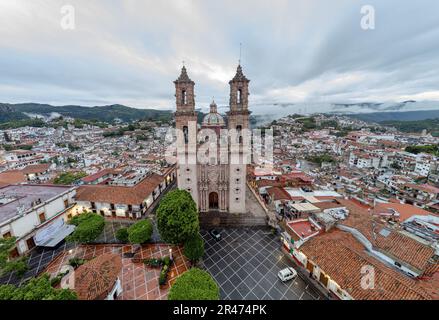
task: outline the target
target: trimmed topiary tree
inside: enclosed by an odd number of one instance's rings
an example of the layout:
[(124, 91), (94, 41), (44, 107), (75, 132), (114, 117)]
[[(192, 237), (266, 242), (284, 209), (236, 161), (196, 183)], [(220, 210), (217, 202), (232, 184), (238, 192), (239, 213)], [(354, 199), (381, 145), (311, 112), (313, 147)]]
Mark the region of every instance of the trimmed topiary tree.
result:
[(197, 261), (204, 256), (204, 241), (200, 234), (197, 234), (186, 241), (184, 245), (184, 255), (193, 263)]
[(209, 273), (203, 270), (197, 268), (193, 268), (184, 273), (176, 279), (169, 292), (168, 300), (219, 300), (219, 287)]
[(67, 241), (85, 243), (89, 243), (95, 240), (102, 232), (104, 228), (105, 224), (105, 219), (101, 216), (97, 214), (93, 213), (86, 213), (73, 217), (69, 223), (76, 226), (75, 230), (68, 238), (67, 236)]
[(163, 241), (173, 244), (178, 244), (183, 243), (188, 239), (199, 233), (199, 219), (196, 205), (189, 192), (182, 190), (175, 190), (168, 193), (161, 201), (157, 211), (157, 223), (160, 234)]
[(124, 243), (127, 243), (129, 241), (128, 236), (128, 228), (121, 228), (119, 229), (118, 229), (115, 235), (118, 240)]
[(152, 224), (150, 220), (141, 220), (128, 228), (128, 239), (130, 243), (135, 244), (142, 244), (147, 242), (150, 241), (153, 232), (153, 228)]

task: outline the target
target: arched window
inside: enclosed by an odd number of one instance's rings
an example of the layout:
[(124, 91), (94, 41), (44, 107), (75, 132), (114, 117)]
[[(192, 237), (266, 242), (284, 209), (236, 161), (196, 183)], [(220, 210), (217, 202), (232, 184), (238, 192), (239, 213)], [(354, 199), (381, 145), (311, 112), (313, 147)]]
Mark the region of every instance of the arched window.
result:
[(237, 102), (238, 104), (242, 104), (242, 89), (238, 89), (237, 96)]
[(182, 90), (182, 95), (181, 100), (182, 98), (182, 104), (185, 105), (187, 104), (187, 93), (185, 89)]
[(240, 144), (242, 144), (243, 140), (242, 135), (242, 125), (238, 125), (236, 128), (237, 134), (237, 142)]
[(188, 128), (189, 127), (185, 126), (183, 128), (184, 140), (186, 145), (188, 142)]

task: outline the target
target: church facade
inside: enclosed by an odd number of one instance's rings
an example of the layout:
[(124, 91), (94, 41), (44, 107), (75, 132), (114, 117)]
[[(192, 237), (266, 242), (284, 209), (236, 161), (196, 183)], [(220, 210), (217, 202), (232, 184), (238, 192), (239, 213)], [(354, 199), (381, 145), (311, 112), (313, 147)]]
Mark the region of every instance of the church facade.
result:
[[(250, 112), (248, 108), (249, 82), (239, 64), (236, 74), (230, 82), (230, 97), (229, 110), (227, 114), (227, 122), (218, 112), (214, 101), (210, 106), (210, 112), (205, 116), (201, 125), (197, 125), (197, 113), (195, 109), (195, 83), (190, 79), (184, 66), (178, 79), (174, 81), (175, 87), (176, 106), (175, 119), (178, 138), (177, 139), (177, 176), (178, 188), (190, 192), (200, 212), (215, 212), (246, 213), (246, 160), (248, 149), (243, 147), (249, 143), (248, 136), (241, 133), (250, 129), (249, 124), (249, 118)], [(207, 162), (200, 162), (197, 156), (200, 152), (204, 153), (208, 144), (217, 147), (214, 155), (210, 154)], [(224, 145), (219, 142), (224, 138), (219, 134), (225, 130), (235, 133), (225, 137), (227, 141)], [(210, 135), (203, 136), (203, 132), (209, 132)]]

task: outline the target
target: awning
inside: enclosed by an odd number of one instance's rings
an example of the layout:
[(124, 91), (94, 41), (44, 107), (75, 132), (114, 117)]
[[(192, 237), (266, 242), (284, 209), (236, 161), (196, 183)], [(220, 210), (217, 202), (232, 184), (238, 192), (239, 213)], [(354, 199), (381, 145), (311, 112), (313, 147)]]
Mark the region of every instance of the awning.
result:
[(44, 242), (36, 244), (38, 245), (36, 246), (43, 247), (47, 247), (51, 248), (56, 246), (57, 245), (75, 230), (75, 226), (74, 225), (64, 224), (54, 233), (51, 234), (49, 238), (44, 239)]

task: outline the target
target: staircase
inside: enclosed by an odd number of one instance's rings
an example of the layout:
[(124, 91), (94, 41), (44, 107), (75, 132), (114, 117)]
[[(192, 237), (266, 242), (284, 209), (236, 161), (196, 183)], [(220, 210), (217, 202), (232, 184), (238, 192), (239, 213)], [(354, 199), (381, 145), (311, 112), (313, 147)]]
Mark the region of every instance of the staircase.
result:
[(210, 212), (208, 213), (200, 213), (199, 217), (200, 221), (200, 226), (203, 228), (207, 228), (218, 227), (222, 228), (237, 227), (262, 227), (267, 226), (267, 218), (263, 216), (255, 216), (249, 213), (241, 214), (236, 214), (217, 212)]

